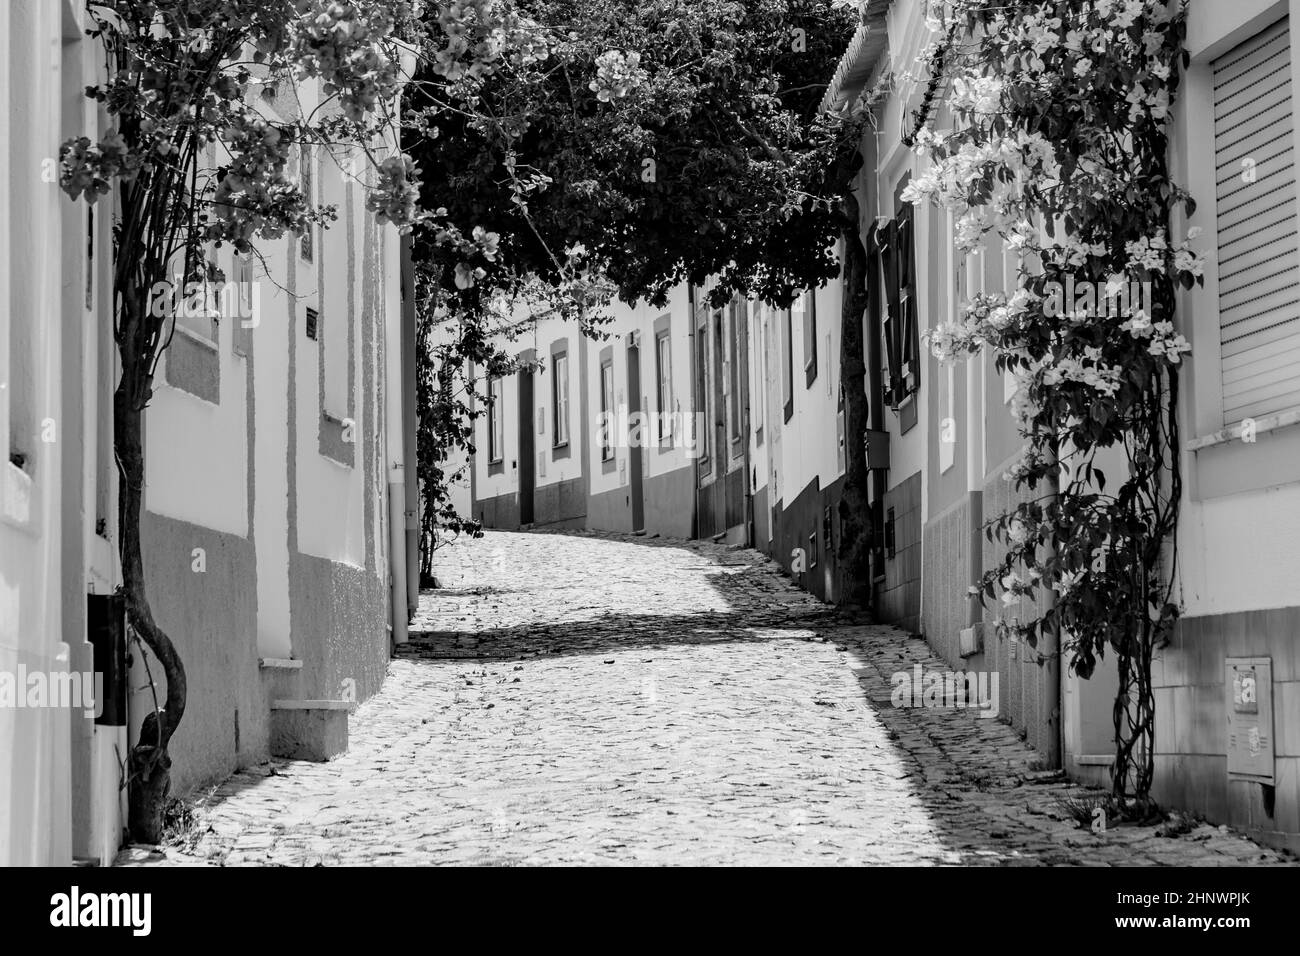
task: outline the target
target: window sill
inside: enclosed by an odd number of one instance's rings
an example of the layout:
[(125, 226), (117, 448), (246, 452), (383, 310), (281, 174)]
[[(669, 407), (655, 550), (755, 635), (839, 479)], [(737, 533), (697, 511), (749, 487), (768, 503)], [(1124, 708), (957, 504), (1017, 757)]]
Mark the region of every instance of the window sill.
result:
[(207, 349), (215, 353), (219, 351), (219, 347), (218, 343), (187, 327), (182, 325), (177, 324), (173, 327), (175, 332), (192, 341), (198, 345)]
[(1300, 421), (1293, 420), (1293, 412), (1258, 419), (1254, 441), (1242, 441), (1240, 426), (1188, 441), (1184, 445), (1190, 456), (1189, 490), (1193, 500), (1208, 500), (1300, 482), (1300, 426)]
[[(1199, 450), (1242, 440), (1243, 426), (1239, 425), (1204, 436), (1188, 440), (1185, 446), (1188, 451), (1195, 452)], [(1254, 433), (1256, 437), (1283, 429), (1300, 423), (1300, 410), (1291, 411), (1263, 417), (1255, 421)]]

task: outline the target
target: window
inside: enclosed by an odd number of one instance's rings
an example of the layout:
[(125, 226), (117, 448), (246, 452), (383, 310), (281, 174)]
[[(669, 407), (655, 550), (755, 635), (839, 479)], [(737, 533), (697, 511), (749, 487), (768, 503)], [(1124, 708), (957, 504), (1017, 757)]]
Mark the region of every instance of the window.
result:
[[(313, 207), (315, 203), (313, 159), (310, 147), (305, 144), (301, 144), (299, 153), (300, 173), (300, 187), (308, 207)], [(313, 226), (309, 224), (306, 228), (301, 238), (301, 254), (303, 259), (309, 262), (313, 261)]]
[(1297, 244), (1289, 20), (1282, 19), (1212, 62), (1216, 180), (1220, 363), (1223, 426), (1230, 427), (1248, 418), (1254, 419), (1300, 408), (1300, 251)]
[(895, 555), (895, 510), (892, 508), (887, 509), (884, 525), (884, 544), (886, 556), (892, 559)]
[(786, 308), (783, 312), (782, 335), (783, 368), (782, 375), (782, 390), (784, 410), (784, 421), (789, 422), (793, 415), (793, 379), (792, 330), (793, 316), (791, 308)]
[(217, 343), (219, 335), (219, 324), (223, 309), (228, 303), (228, 299), (221, 294), (224, 275), (214, 259), (204, 259), (190, 277), (177, 277), (178, 285), (172, 292), (171, 302), (173, 318), (176, 326), (213, 345)]
[(806, 387), (811, 387), (817, 376), (817, 342), (815, 292), (809, 291), (800, 296), (795, 303), (796, 314), (800, 316), (803, 333), (803, 344), (804, 366), (806, 378)]
[(696, 349), (696, 422), (704, 422), (703, 427), (697, 427), (695, 438), (699, 458), (704, 472), (709, 470), (710, 439), (708, 383), (707, 347), (706, 326), (699, 326), (696, 331), (695, 341)]
[(559, 447), (567, 445), (569, 441), (569, 381), (567, 352), (560, 352), (555, 354), (553, 362), (552, 389), (552, 404), (554, 420), (553, 427), (553, 447)]
[(819, 540), (817, 532), (815, 531), (808, 536), (808, 567), (812, 568), (817, 566), (819, 559)]
[(316, 310), (309, 307), (306, 311), (305, 331), (308, 339), (315, 341), (319, 341), (319, 318)]
[(503, 388), (503, 380), (498, 377), (489, 381), (488, 410), (489, 463), (501, 462), (503, 458), (504, 438), (504, 426), (502, 414)]
[(600, 439), (601, 445), (601, 461), (611, 461), (614, 457), (613, 437), (614, 421), (614, 373), (612, 361), (604, 361), (601, 367), (601, 419), (602, 423)]
[(900, 202), (896, 219), (878, 234), (879, 239), (886, 312), (883, 323), (885, 398), (890, 407), (897, 409), (919, 386), (920, 355), (917, 322), (914, 255), (914, 227), (913, 206)]
[(656, 365), (658, 389), (657, 393), (659, 417), (658, 438), (661, 443), (672, 439), (674, 431), (672, 389), (671, 385), (671, 340), (668, 332), (661, 332), (656, 339)]

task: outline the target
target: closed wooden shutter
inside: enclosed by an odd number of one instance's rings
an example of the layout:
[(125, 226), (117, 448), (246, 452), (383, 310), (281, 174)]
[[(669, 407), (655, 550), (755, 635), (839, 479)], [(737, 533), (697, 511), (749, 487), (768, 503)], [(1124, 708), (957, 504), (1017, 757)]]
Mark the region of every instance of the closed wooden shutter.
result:
[(1300, 253), (1297, 242), (1297, 197), (1291, 88), (1291, 48), (1288, 19), (1284, 18), (1212, 63), (1214, 88), (1221, 363), (1224, 425), (1300, 407)]

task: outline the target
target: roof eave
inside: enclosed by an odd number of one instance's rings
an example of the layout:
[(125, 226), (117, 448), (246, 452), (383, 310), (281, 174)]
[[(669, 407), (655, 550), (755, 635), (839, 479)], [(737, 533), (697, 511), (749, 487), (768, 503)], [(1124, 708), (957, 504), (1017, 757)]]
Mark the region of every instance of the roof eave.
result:
[(837, 112), (855, 103), (873, 74), (888, 46), (886, 16), (891, 0), (864, 0), (861, 21), (854, 33), (821, 102), (820, 109), (824, 112)]

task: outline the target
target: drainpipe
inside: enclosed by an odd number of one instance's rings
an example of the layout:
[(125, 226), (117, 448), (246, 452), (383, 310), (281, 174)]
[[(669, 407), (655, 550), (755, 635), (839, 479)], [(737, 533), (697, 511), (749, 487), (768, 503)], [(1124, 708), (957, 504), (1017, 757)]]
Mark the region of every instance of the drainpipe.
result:
[(408, 621), (413, 618), (418, 608), (420, 582), (419, 523), (420, 488), (419, 484), (417, 438), (418, 417), (417, 400), (417, 354), (415, 276), (411, 236), (401, 236), (402, 310), (402, 346), (403, 452), (410, 471), (410, 477), (405, 486), (404, 516), (406, 575), (406, 604)]
[[(385, 354), (384, 385), (385, 413), (384, 446), (386, 450), (388, 503), (388, 551), (391, 592), (390, 616), (392, 644), (396, 646), (408, 643), (408, 567), (406, 533), (407, 517), (406, 465), (408, 461), (406, 443), (406, 403), (405, 370), (406, 354), (412, 350), (406, 344), (406, 311), (401, 288), (405, 270), (402, 242), (395, 228), (381, 228), (384, 334)], [(400, 59), (405, 80), (414, 74), (416, 59), (412, 52), (404, 50)], [(394, 97), (394, 115), (400, 115), (400, 97)]]
[(402, 374), (403, 356), (402, 304), (399, 283), (391, 281), (393, 263), (399, 262), (399, 241), (395, 230), (387, 229), (382, 233), (385, 270), (384, 303), (385, 365), (385, 446), (387, 454), (389, 563), (391, 590), (390, 620), (393, 644), (398, 645), (406, 643), (408, 639), (405, 515), (406, 504)]

